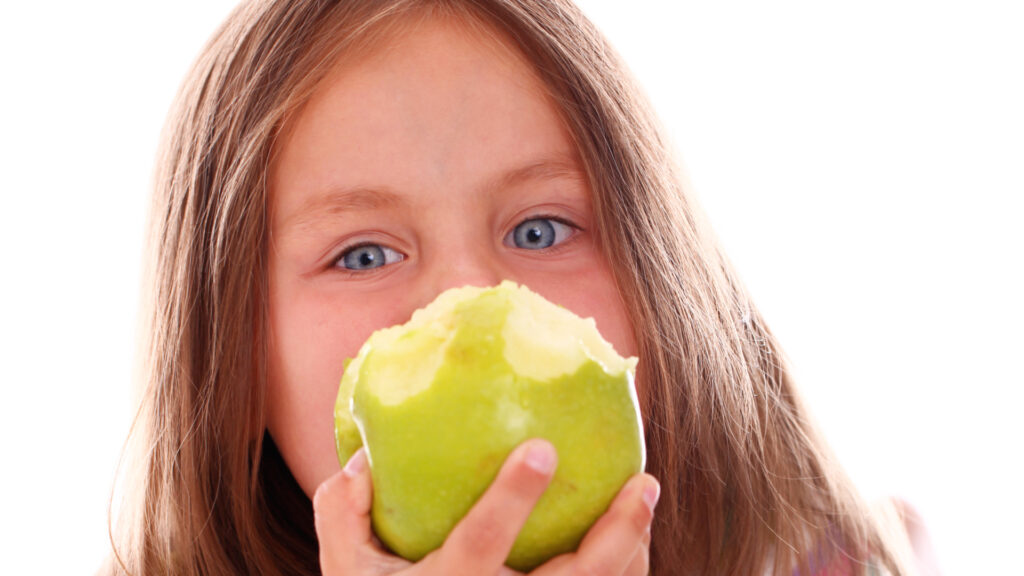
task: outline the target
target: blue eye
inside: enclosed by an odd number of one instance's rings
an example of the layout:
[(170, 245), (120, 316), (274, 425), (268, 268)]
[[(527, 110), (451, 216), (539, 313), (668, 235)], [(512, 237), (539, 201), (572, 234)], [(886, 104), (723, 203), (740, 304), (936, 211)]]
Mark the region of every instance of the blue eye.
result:
[(562, 242), (570, 236), (573, 230), (571, 226), (551, 218), (533, 218), (520, 223), (511, 233), (511, 244), (517, 248), (535, 250), (547, 248)]
[(373, 269), (404, 260), (403, 255), (389, 248), (376, 244), (364, 244), (346, 250), (337, 261), (336, 265), (347, 270), (357, 271)]

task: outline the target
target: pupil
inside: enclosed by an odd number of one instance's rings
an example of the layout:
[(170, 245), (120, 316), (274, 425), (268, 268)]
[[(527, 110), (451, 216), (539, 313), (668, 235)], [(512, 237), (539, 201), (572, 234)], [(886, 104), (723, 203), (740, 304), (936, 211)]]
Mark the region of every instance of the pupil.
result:
[(387, 264), (387, 258), (383, 248), (378, 245), (365, 245), (367, 246), (358, 247), (345, 254), (343, 261), (343, 265), (346, 269), (355, 270), (365, 270), (379, 267)]
[(513, 241), (516, 247), (534, 250), (547, 248), (555, 244), (557, 237), (557, 232), (552, 221), (546, 218), (537, 218), (522, 223), (515, 228)]

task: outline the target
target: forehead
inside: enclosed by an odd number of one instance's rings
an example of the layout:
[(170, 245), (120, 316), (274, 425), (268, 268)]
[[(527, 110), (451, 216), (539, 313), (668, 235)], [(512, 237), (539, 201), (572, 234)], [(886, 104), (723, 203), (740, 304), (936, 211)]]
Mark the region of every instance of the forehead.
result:
[(294, 208), (291, 197), (336, 187), (386, 187), (409, 191), (440, 187), (454, 179), (493, 179), (495, 174), (552, 157), (576, 159), (575, 149), (552, 97), (525, 57), (502, 33), (477, 21), (448, 17), (432, 17), (407, 20), (376, 35), (372, 43), (339, 59), (279, 138), (271, 173), (271, 199), (276, 208), (286, 211)]

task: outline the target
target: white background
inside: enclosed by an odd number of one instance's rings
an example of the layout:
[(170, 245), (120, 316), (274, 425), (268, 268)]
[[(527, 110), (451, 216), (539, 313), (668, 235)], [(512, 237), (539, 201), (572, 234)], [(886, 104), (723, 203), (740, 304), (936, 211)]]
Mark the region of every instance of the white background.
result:
[[(1013, 1), (879, 1), (677, 2), (589, 0), (582, 7), (610, 37), (646, 88), (666, 125), (715, 228), (786, 350), (815, 414), (851, 475), (870, 496), (896, 494), (911, 500), (928, 520), (946, 574), (1022, 573), (1021, 427), (1024, 269), (1020, 220), (1024, 187), (1024, 21)], [(0, 14), (0, 263), (0, 387), (0, 512), (5, 573), (92, 573), (106, 553), (106, 511), (110, 485), (131, 417), (130, 392), (145, 210), (158, 132), (175, 91), (201, 46), (233, 4), (229, 1), (15, 3)]]

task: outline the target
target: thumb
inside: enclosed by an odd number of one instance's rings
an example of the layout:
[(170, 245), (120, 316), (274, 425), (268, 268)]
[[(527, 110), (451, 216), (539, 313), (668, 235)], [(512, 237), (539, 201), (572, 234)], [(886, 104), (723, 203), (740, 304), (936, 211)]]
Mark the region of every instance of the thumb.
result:
[(372, 539), (370, 512), (372, 500), (372, 487), (365, 450), (361, 447), (350, 459), (343, 470), (330, 477), (319, 486), (313, 498), (315, 528), (319, 542), (321, 569), (326, 573), (348, 573), (358, 566), (360, 558), (366, 558), (369, 552), (376, 549)]

